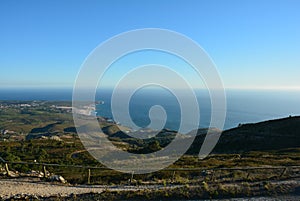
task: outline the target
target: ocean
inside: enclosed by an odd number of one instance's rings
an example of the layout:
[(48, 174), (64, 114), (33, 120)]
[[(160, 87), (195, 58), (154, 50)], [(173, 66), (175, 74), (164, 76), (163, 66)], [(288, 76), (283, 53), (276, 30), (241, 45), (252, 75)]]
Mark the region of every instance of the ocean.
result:
[[(227, 112), (224, 129), (232, 128), (237, 126), (241, 123), (252, 123), (284, 117), (300, 115), (300, 90), (226, 90), (227, 107), (226, 112)], [(165, 128), (176, 130), (179, 128), (181, 119), (180, 107), (179, 102), (176, 97), (166, 90), (156, 89), (142, 89), (134, 93), (129, 104), (129, 110), (130, 116), (133, 122), (140, 127), (145, 127), (150, 124), (149, 111), (152, 106), (157, 105), (162, 106), (165, 110), (167, 117)], [(47, 100), (51, 101), (55, 100), (72, 101), (72, 89), (13, 89), (0, 89), (0, 100)], [(196, 90), (195, 92), (200, 110), (200, 118), (199, 127), (204, 128), (209, 127), (211, 115), (211, 104), (209, 94), (206, 90)], [(112, 91), (108, 89), (97, 91), (96, 100), (101, 100), (105, 103), (96, 106), (97, 115), (113, 119), (110, 102)], [(118, 97), (120, 104), (123, 104), (122, 100), (122, 96)], [(160, 116), (156, 116), (156, 120), (160, 121)]]
[[(300, 115), (300, 91), (266, 90), (227, 90), (226, 95), (227, 105), (224, 129), (229, 129), (245, 123), (254, 123), (267, 120), (292, 116)], [(165, 110), (167, 114), (167, 121), (165, 127), (174, 130), (178, 130), (180, 123), (180, 107), (176, 97), (165, 91), (161, 91), (141, 90), (133, 95), (129, 105), (129, 111), (132, 119), (138, 126), (143, 127), (147, 126), (150, 122), (149, 113), (149, 109), (154, 105), (161, 105)], [(200, 117), (199, 128), (205, 128), (209, 127), (211, 116), (211, 104), (208, 92), (204, 90), (196, 90), (196, 94), (200, 110)], [(105, 103), (97, 106), (98, 115), (114, 119), (113, 118), (110, 105), (111, 99), (111, 92), (107, 90), (97, 94)], [(121, 97), (119, 101), (123, 101)]]

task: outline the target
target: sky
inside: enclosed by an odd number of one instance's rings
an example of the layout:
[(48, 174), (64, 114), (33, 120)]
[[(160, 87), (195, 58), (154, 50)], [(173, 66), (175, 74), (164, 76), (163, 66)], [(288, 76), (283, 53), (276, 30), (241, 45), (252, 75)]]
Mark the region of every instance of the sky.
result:
[[(185, 35), (198, 43), (208, 54), (214, 62), (222, 80), (225, 88), (254, 89), (300, 89), (300, 0), (294, 0), (169, 0), (154, 0), (150, 1), (138, 0), (71, 0), (53, 0), (49, 1), (31, 0), (22, 1), (12, 0), (1, 0), (0, 5), (0, 88), (44, 87), (55, 88), (72, 87), (82, 64), (91, 51), (103, 42), (120, 33), (136, 29), (149, 28), (159, 28), (172, 30)], [(116, 69), (107, 74), (105, 85), (109, 86), (114, 81), (121, 77), (122, 70)], [(192, 71), (186, 71), (185, 76), (193, 82)], [(149, 55), (155, 60), (156, 53)]]

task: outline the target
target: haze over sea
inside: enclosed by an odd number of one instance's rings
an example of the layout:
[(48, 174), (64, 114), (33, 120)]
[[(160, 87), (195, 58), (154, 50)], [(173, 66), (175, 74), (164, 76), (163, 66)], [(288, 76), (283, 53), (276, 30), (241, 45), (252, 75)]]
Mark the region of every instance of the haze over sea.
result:
[[(265, 120), (297, 115), (300, 115), (300, 90), (226, 90), (227, 102), (227, 115), (224, 128), (227, 129), (235, 127), (242, 123), (253, 123)], [(132, 119), (138, 126), (145, 127), (151, 122), (148, 116), (149, 109), (154, 105), (161, 105), (165, 110), (168, 116), (165, 127), (174, 130), (178, 130), (180, 121), (180, 108), (176, 97), (166, 90), (142, 89), (136, 92), (132, 97), (129, 106), (129, 110)], [(50, 101), (57, 100), (72, 101), (72, 89), (13, 89), (0, 89), (0, 100), (48, 100)], [(200, 112), (200, 127), (205, 128), (209, 127), (210, 119), (210, 110), (211, 106), (208, 92), (205, 90), (196, 90), (197, 99), (199, 104)], [(111, 97), (111, 90), (104, 90), (98, 91), (96, 95), (96, 100), (103, 100), (105, 104), (97, 105), (97, 115), (112, 118), (110, 103)], [(123, 100), (121, 96), (119, 100)]]

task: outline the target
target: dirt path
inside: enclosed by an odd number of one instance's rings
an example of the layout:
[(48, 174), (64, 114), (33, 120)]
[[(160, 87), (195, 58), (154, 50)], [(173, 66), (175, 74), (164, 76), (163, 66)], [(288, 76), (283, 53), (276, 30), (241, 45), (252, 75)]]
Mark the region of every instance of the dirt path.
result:
[(83, 186), (68, 186), (60, 185), (45, 183), (30, 182), (26, 181), (8, 180), (1, 180), (0, 183), (0, 194), (1, 198), (5, 199), (18, 194), (27, 194), (40, 196), (45, 197), (56, 195), (66, 196), (72, 193), (75, 194), (80, 194), (92, 192), (101, 192), (106, 189), (104, 188), (106, 187), (96, 187), (98, 188), (93, 187)]
[[(91, 185), (65, 185), (57, 183), (43, 182), (35, 179), (26, 178), (22, 179), (0, 179), (0, 200), (10, 198), (17, 195), (31, 195), (39, 197), (61, 196), (64, 197), (73, 194), (100, 193), (107, 190), (112, 191), (130, 191), (145, 190), (172, 189), (185, 186), (183, 185), (172, 185), (168, 186), (158, 185), (127, 186), (128, 185), (115, 186), (95, 185), (89, 186)], [(297, 192), (293, 192), (300, 196), (300, 179), (291, 179), (293, 180), (275, 181), (269, 181), (269, 183), (278, 186), (282, 188), (287, 188), (287, 193), (289, 189), (297, 189)], [(234, 185), (239, 185), (236, 183), (231, 183), (227, 184), (222, 184), (227, 186)], [(260, 182), (253, 183), (259, 184)]]
[[(162, 185), (140, 186), (115, 186), (95, 185), (91, 186), (87, 185), (78, 185), (76, 186), (56, 184), (46, 182), (34, 181), (30, 180), (10, 179), (2, 179), (0, 182), (0, 198), (5, 199), (9, 198), (15, 195), (21, 194), (41, 196), (42, 197), (47, 197), (55, 195), (56, 196), (67, 196), (71, 194), (79, 194), (92, 193), (90, 192), (96, 193), (100, 193), (106, 190), (115, 191), (132, 191), (144, 189), (155, 189), (166, 188)], [(175, 185), (167, 188), (174, 188), (179, 187), (179, 185)]]

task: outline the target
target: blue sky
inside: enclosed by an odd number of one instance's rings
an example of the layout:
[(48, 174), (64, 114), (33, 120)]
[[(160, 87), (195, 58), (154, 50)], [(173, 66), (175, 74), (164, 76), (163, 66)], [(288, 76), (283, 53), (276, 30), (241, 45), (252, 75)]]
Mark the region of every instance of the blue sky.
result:
[(25, 1), (3, 0), (0, 3), (0, 87), (4, 88), (13, 87), (72, 87), (74, 81), (82, 63), (89, 53), (99, 44), (117, 34), (134, 29), (149, 28), (160, 28), (173, 30), (188, 36), (202, 46), (214, 61), (226, 88), (300, 88), (300, 0), (206, 0), (184, 0), (180, 1), (172, 0), (154, 0), (150, 1), (118, 0), (87, 1), (81, 0), (64, 1), (60, 0), (45, 1), (29, 0)]

